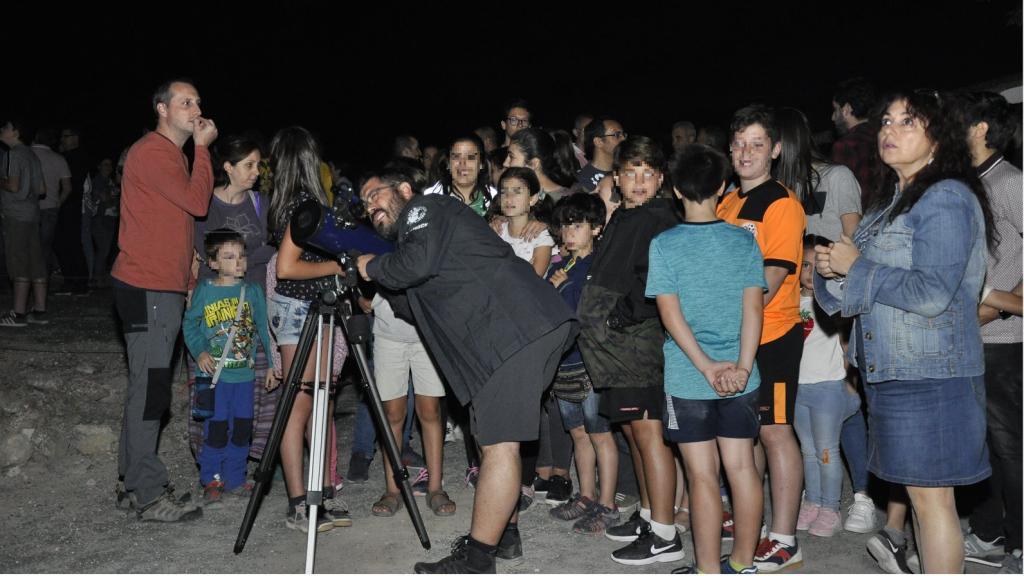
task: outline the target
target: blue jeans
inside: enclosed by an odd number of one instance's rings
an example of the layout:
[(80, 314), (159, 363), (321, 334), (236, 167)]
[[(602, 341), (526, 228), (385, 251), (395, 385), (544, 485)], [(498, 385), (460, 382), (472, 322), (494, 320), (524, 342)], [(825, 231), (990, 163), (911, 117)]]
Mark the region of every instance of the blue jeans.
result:
[(835, 510), (839, 509), (842, 487), (843, 470), (840, 452), (839, 439), (843, 421), (852, 414), (844, 382), (839, 380), (808, 384), (801, 384), (798, 389), (795, 407), (794, 428), (800, 441), (804, 464), (805, 488), (805, 501)]
[(854, 492), (866, 492), (869, 484), (869, 473), (867, 467), (867, 428), (864, 413), (861, 407), (861, 402), (858, 394), (848, 394), (848, 405), (853, 415), (843, 423), (840, 441), (842, 451), (849, 469), (852, 487)]

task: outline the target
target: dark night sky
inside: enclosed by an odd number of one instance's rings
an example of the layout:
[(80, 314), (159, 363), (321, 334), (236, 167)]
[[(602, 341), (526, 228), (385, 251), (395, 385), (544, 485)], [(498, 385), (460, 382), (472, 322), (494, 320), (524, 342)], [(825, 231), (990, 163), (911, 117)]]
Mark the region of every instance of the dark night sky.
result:
[[(432, 3), (433, 7), (329, 8), (294, 2), (257, 11), (254, 4), (223, 8), (146, 4), (147, 12), (98, 15), (97, 8), (53, 22), (52, 15), (16, 29), (36, 35), (10, 42), (2, 107), (43, 126), (74, 120), (85, 129), (84, 144), (95, 153), (113, 156), (154, 122), (148, 100), (154, 87), (169, 76), (186, 75), (197, 80), (205, 116), (215, 119), (222, 135), (256, 127), (269, 138), (277, 128), (291, 124), (305, 125), (323, 138), (327, 156), (363, 164), (384, 158), (391, 137), (400, 131), (418, 134), (422, 142), (441, 144), (479, 125), (499, 123), (504, 102), (514, 96), (527, 98), (542, 126), (569, 128), (577, 111), (607, 113), (621, 119), (627, 131), (666, 139), (671, 122), (681, 119), (726, 125), (733, 110), (753, 101), (800, 107), (817, 131), (829, 128), (831, 86), (842, 78), (864, 74), (883, 86), (956, 88), (1007, 76), (1021, 79), (1021, 2), (966, 0), (946, 3), (764, 2), (750, 6), (736, 2), (613, 3), (614, 9), (574, 9), (543, 7)], [(51, 37), (59, 50), (44, 56), (38, 48), (39, 36)]]

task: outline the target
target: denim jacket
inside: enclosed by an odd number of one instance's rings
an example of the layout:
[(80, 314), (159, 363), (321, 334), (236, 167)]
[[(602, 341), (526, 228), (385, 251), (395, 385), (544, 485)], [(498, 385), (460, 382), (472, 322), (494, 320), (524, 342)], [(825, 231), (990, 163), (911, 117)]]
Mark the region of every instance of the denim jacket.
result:
[(869, 213), (862, 221), (853, 238), (861, 253), (843, 280), (828, 280), (814, 273), (815, 297), (825, 313), (857, 318), (848, 354), (851, 364), (857, 365), (859, 345), (863, 345), (864, 373), (868, 382), (949, 378), (981, 375), (984, 371), (982, 344), (977, 316), (978, 301), (984, 279), (986, 258), (985, 225), (980, 205), (971, 190), (959, 180), (944, 180), (930, 186), (910, 210), (889, 221), (888, 215), (899, 194), (886, 209)]

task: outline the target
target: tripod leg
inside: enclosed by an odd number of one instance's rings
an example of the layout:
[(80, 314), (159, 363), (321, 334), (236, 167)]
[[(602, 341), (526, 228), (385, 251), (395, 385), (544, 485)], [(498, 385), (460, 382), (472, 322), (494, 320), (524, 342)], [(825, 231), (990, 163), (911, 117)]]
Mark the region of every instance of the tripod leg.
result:
[(391, 465), (394, 479), (401, 493), (420, 541), (424, 549), (430, 549), (430, 541), (410, 485), (408, 471), (402, 463), (400, 452), (387, 420), (373, 374), (368, 369), (368, 362), (364, 343), (353, 343), (351, 347), (356, 357), (357, 364), (363, 377), (363, 384), (369, 400), (369, 406), (378, 430), (378, 435), (382, 440), (382, 446), (386, 452)]
[(333, 335), (334, 317), (332, 312), (327, 323), (328, 337), (328, 345), (326, 375), (321, 373), (321, 364), (323, 353), (323, 340), (324, 322), (320, 322), (317, 330), (315, 379), (312, 409), (308, 476), (307, 483), (307, 508), (309, 516), (308, 520), (305, 574), (312, 574), (314, 568), (319, 509), (322, 504), (322, 496), (328, 432), (329, 381), (331, 377), (333, 353)]
[(320, 321), (320, 313), (318, 303), (314, 301), (311, 305), (304, 322), (294, 358), (290, 367), (276, 411), (263, 456), (255, 472), (255, 484), (246, 509), (233, 550), (235, 554), (241, 553), (250, 533), (261, 503), (272, 478), (274, 466), (278, 459), (280, 444), (298, 392), (300, 387), (302, 374), (314, 342)]

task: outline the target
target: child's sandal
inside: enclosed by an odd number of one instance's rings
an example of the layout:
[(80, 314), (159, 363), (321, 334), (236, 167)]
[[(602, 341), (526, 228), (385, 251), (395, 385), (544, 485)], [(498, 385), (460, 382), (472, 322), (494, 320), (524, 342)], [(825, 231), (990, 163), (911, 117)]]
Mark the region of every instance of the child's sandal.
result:
[(430, 492), (427, 496), (427, 501), (428, 505), (435, 515), (444, 517), (454, 515), (456, 511), (456, 503), (450, 499), (447, 493), (443, 489), (438, 491)]
[(395, 493), (385, 493), (378, 501), (373, 504), (371, 511), (372, 515), (380, 517), (393, 517), (402, 506), (401, 494)]

